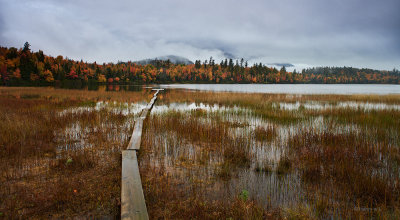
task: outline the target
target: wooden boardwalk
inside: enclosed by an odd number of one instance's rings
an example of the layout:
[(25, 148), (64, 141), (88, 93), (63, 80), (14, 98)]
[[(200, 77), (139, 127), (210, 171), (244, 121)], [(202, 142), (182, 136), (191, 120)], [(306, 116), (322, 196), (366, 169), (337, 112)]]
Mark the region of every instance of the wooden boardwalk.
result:
[(137, 151), (140, 151), (141, 138), (143, 127), (143, 123), (147, 116), (151, 110), (157, 98), (157, 95), (161, 89), (152, 89), (156, 91), (151, 100), (147, 105), (142, 111), (139, 117), (137, 118), (130, 141), (126, 150), (122, 151), (122, 170), (121, 193), (121, 219), (149, 219), (145, 202), (141, 181), (138, 164), (137, 155)]
[(136, 150), (124, 150), (122, 153), (122, 174), (121, 197), (121, 219), (149, 219), (146, 206), (142, 187), (137, 159)]

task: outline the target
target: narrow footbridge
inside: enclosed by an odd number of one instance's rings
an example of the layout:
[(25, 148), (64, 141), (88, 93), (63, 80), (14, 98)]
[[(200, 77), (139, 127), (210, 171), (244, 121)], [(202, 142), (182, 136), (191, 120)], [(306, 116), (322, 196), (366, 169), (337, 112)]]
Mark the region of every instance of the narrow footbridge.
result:
[(157, 98), (158, 93), (164, 89), (152, 89), (156, 91), (152, 99), (142, 111), (140, 115), (136, 120), (133, 132), (129, 143), (127, 149), (122, 151), (122, 165), (121, 198), (121, 219), (149, 219), (143, 192), (141, 180), (139, 171), (137, 155), (138, 151), (140, 150), (141, 138), (143, 127), (143, 123), (147, 116), (151, 110)]

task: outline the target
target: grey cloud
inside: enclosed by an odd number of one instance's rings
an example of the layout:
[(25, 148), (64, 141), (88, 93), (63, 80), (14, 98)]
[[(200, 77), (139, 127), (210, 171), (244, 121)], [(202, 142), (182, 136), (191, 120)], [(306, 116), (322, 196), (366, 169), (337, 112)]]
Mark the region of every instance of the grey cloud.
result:
[(0, 45), (20, 47), (25, 41), (29, 41), (34, 49), (41, 49), (52, 55), (62, 54), (71, 58), (102, 62), (125, 60), (136, 60), (172, 54), (186, 57), (192, 60), (199, 59), (204, 60), (212, 56), (218, 61), (224, 58), (245, 58), (251, 63), (255, 62), (272, 63), (290, 62), (302, 66), (315, 66), (319, 65), (368, 67), (382, 69), (400, 68), (400, 13), (397, 12), (400, 7), (399, 0), (333, 0), (329, 1), (315, 0), (256, 0), (250, 1), (228, 0), (211, 1), (177, 0), (123, 0), (119, 1), (93, 0), (82, 1), (74, 0), (57, 1), (53, 0), (0, 0)]

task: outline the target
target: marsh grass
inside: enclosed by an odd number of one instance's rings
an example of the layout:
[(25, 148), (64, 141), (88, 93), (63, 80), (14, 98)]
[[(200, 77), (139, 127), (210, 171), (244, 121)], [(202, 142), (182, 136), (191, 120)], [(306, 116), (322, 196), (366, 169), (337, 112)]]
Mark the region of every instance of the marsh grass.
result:
[(266, 127), (267, 128), (259, 126), (255, 128), (254, 133), (255, 139), (258, 141), (262, 141), (260, 142), (267, 141), (271, 141), (275, 139), (277, 135), (276, 129), (273, 124)]
[[(363, 108), (363, 103), (375, 103), (381, 105), (400, 105), (400, 96), (396, 95), (381, 96), (377, 95), (303, 95), (227, 93), (175, 91), (166, 91), (157, 104), (166, 105), (173, 103), (195, 103), (199, 105), (219, 106), (223, 111), (209, 110), (205, 109), (192, 111), (181, 110), (154, 114), (146, 125), (148, 130), (144, 135), (147, 140), (143, 146), (150, 152), (158, 152), (157, 142), (164, 147), (162, 160), (172, 160), (176, 157), (186, 157), (185, 161), (194, 159), (190, 166), (179, 168), (179, 177), (173, 178), (177, 173), (174, 163), (164, 163), (166, 171), (177, 183), (190, 188), (203, 189), (196, 194), (209, 195), (211, 190), (215, 195), (223, 195), (224, 189), (211, 187), (207, 185), (193, 185), (180, 179), (191, 178), (194, 172), (211, 185), (234, 182), (239, 176), (255, 179), (250, 181), (258, 181), (260, 177), (267, 175), (274, 180), (273, 191), (269, 191), (269, 196), (285, 201), (291, 198), (284, 187), (297, 186), (295, 182), (299, 181), (300, 189), (293, 188), (296, 197), (301, 198), (287, 206), (279, 206), (281, 216), (291, 219), (306, 218), (318, 219), (331, 218), (376, 218), (380, 216), (398, 217), (399, 197), (399, 139), (400, 117), (398, 109), (371, 109)], [(257, 148), (280, 149), (276, 159), (262, 156), (270, 153)], [(282, 108), (280, 103), (292, 103), (298, 107), (291, 109)], [(242, 189), (240, 184), (231, 186), (234, 192), (240, 193)], [(250, 184), (251, 192), (261, 189), (257, 184)], [(341, 107), (341, 103), (359, 103), (360, 105)], [(174, 137), (169, 141), (163, 141), (163, 137)], [(205, 149), (208, 153), (206, 157), (201, 156)], [(238, 109), (230, 112), (227, 107)], [(147, 162), (158, 168), (160, 163), (155, 164)], [(287, 179), (295, 183), (286, 184)], [(271, 203), (260, 203), (266, 205)]]
[(225, 162), (222, 163), (215, 167), (217, 168), (216, 169), (215, 172), (217, 177), (221, 178), (223, 180), (229, 180), (232, 176), (232, 171), (233, 167), (232, 167), (231, 163), (223, 161)]
[(239, 193), (234, 199), (228, 200), (211, 200), (205, 197), (202, 191), (203, 187), (201, 183), (193, 183), (189, 185), (184, 185), (172, 175), (166, 171), (165, 167), (155, 167), (142, 164), (140, 170), (142, 174), (142, 181), (148, 210), (151, 219), (275, 219), (280, 217), (279, 211), (261, 206), (255, 201), (250, 199), (246, 200), (241, 199)]
[(17, 98), (28, 99), (38, 99), (38, 98), (54, 100), (63, 100), (67, 101), (70, 100), (74, 101), (78, 100), (84, 102), (111, 101), (122, 102), (126, 102), (130, 103), (142, 101), (148, 101), (152, 98), (152, 94), (151, 90), (144, 90), (139, 92), (121, 91), (106, 91), (102, 90), (96, 91), (85, 90), (65, 89), (61, 89), (50, 87), (0, 87), (0, 92), (1, 96), (9, 96)]
[(395, 94), (391, 95), (375, 95), (371, 94), (361, 95), (334, 95), (329, 94), (315, 95), (293, 94), (273, 94), (251, 93), (241, 93), (219, 92), (198, 91), (174, 90), (166, 90), (162, 97), (163, 101), (170, 103), (175, 102), (187, 102), (206, 103), (219, 104), (229, 106), (234, 106), (234, 105), (253, 108), (262, 105), (267, 102), (286, 102), (291, 103), (300, 102), (302, 103), (311, 101), (322, 102), (333, 104), (340, 102), (351, 101), (358, 102), (400, 104), (400, 96)]
[(281, 157), (278, 164), (276, 168), (276, 172), (278, 175), (282, 175), (288, 173), (290, 170), (292, 166), (292, 163), (288, 157), (284, 156), (282, 157)]
[(214, 191), (216, 186), (221, 188), (220, 184), (228, 183), (232, 178), (236, 178), (235, 169), (248, 169), (251, 163), (251, 155), (248, 142), (244, 136), (233, 135), (229, 130), (237, 128), (241, 129), (248, 126), (236, 126), (232, 123), (223, 123), (220, 113), (212, 113), (193, 111), (182, 112), (174, 111), (168, 111), (160, 114), (153, 114), (146, 120), (139, 159), (146, 202), (151, 218), (210, 219), (230, 218), (235, 219), (261, 219), (279, 217), (279, 211), (258, 203), (249, 196), (249, 200), (243, 201), (239, 196), (239, 192), (222, 200), (221, 193)]
[[(156, 111), (145, 120), (139, 162), (146, 202), (151, 219), (248, 219), (285, 218), (289, 219), (364, 218), (385, 218), (397, 219), (400, 215), (400, 176), (400, 132), (399, 109), (367, 109), (359, 106), (336, 107), (343, 102), (370, 103), (400, 105), (400, 95), (302, 95), (223, 93), (168, 90), (160, 95), (156, 105), (195, 103), (203, 108)], [(52, 218), (117, 216), (119, 204), (121, 162), (120, 151), (127, 144), (135, 116), (123, 112), (124, 108), (119, 102), (146, 100), (152, 96), (147, 92), (90, 92), (70, 90), (0, 88), (0, 128), (0, 161), (6, 166), (1, 166), (1, 198), (0, 211), (7, 218)], [(86, 108), (95, 108), (98, 101), (109, 101), (119, 101), (108, 108), (86, 112)], [(63, 111), (68, 108), (83, 107), (83, 111)], [(240, 196), (244, 189), (248, 192), (245, 200)]]
[(221, 119), (215, 117), (208, 121), (205, 121), (198, 117), (197, 111), (191, 112), (189, 114), (173, 111), (160, 115), (153, 115), (149, 118), (148, 122), (155, 133), (167, 132), (171, 131), (178, 136), (177, 138), (181, 140), (186, 139), (191, 142), (196, 144), (203, 143), (209, 144), (210, 148), (208, 149), (216, 153), (223, 156), (224, 163), (228, 163), (234, 166), (248, 166), (250, 162), (249, 144), (244, 137), (235, 137), (230, 134), (230, 124), (222, 123)]
[[(126, 147), (130, 135), (132, 131), (134, 115), (123, 114), (119, 111), (103, 109), (97, 111), (93, 110), (96, 102), (103, 97), (113, 99), (114, 95), (91, 92), (56, 90), (45, 88), (0, 88), (2, 94), (0, 98), (0, 161), (2, 165), (0, 169), (0, 211), (5, 218), (17, 219), (36, 218), (40, 219), (49, 218), (67, 218), (78, 217), (82, 218), (115, 217), (119, 216), (121, 159), (120, 150)], [(146, 100), (142, 93), (130, 93), (131, 98), (126, 96), (125, 100)], [(68, 111), (80, 107), (89, 107), (84, 111)], [(122, 96), (116, 95), (116, 100), (122, 100)]]
[[(302, 173), (301, 177), (305, 184), (315, 189), (319, 192), (327, 191), (331, 192), (322, 199), (329, 201), (335, 200), (340, 201), (342, 211), (347, 210), (350, 214), (354, 214), (354, 203), (366, 210), (376, 210), (376, 207), (398, 207), (399, 201), (400, 189), (398, 183), (399, 179), (398, 168), (392, 165), (390, 161), (391, 156), (385, 148), (391, 148), (386, 144), (370, 142), (363, 134), (351, 133), (338, 134), (331, 131), (316, 132), (312, 130), (305, 130), (290, 139), (289, 144), (291, 147), (291, 158), (297, 162), (295, 163)], [(368, 214), (374, 215), (375, 211)]]
[(255, 169), (253, 169), (257, 172), (261, 172), (270, 173), (273, 171), (271, 167), (268, 163), (264, 163), (264, 165), (263, 165), (259, 163), (257, 163)]

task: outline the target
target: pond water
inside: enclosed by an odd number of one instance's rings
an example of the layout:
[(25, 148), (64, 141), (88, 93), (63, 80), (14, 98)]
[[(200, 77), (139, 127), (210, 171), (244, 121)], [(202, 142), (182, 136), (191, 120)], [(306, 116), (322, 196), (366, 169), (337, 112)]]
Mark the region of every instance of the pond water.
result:
[(302, 94), (383, 94), (400, 94), (400, 85), (378, 84), (164, 84), (158, 86), (165, 89), (182, 89), (206, 91), (231, 92), (258, 93), (279, 93)]
[(137, 85), (115, 85), (111, 84), (109, 85), (96, 85), (76, 87), (63, 87), (61, 88), (91, 90), (112, 91), (135, 91), (150, 90), (155, 88), (172, 89), (181, 89), (197, 91), (233, 92), (254, 93), (267, 93), (290, 94), (377, 94), (381, 95), (392, 94), (400, 94), (400, 85), (386, 84), (169, 84)]

